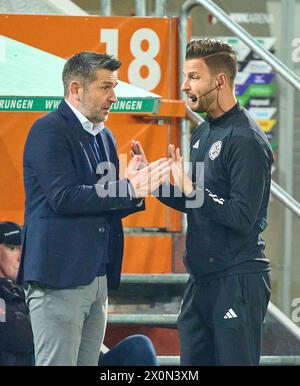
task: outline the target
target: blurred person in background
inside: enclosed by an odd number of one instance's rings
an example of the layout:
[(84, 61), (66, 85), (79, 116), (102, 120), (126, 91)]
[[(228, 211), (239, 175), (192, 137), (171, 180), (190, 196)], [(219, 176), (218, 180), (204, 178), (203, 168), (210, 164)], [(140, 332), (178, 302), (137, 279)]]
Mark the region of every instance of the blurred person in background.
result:
[(0, 366), (32, 366), (34, 362), (34, 355), (33, 338), (29, 315), (29, 311), (25, 301), (25, 295), (23, 290), (15, 284), (20, 261), (21, 249), (21, 229), (18, 224), (11, 222), (1, 222), (0, 225)]

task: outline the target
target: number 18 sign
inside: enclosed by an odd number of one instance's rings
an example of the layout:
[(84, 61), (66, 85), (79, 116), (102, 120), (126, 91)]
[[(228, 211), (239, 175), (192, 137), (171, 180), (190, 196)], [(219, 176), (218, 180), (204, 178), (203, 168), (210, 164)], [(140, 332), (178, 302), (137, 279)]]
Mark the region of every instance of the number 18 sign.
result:
[(100, 37), (101, 51), (114, 55), (122, 61), (123, 65), (121, 69), (120, 76), (124, 81), (149, 91), (157, 93), (165, 97), (169, 97), (169, 92), (170, 54), (171, 50), (170, 45), (170, 20), (161, 18), (157, 19), (153, 18), (126, 18), (120, 23), (115, 22), (120, 18), (109, 18), (112, 24), (117, 24), (113, 27), (107, 28), (100, 28)]

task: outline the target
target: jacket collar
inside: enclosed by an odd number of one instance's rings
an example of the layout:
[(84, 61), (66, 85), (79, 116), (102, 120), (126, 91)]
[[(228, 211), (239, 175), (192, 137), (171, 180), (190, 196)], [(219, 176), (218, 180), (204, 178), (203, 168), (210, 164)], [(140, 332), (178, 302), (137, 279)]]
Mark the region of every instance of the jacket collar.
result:
[(57, 110), (68, 122), (69, 126), (73, 127), (78, 129), (79, 127), (82, 131), (83, 130), (82, 126), (79, 120), (71, 109), (65, 101), (64, 98), (59, 105)]
[(222, 124), (225, 122), (234, 115), (243, 110), (238, 101), (232, 108), (219, 117), (214, 119), (208, 116), (207, 116), (206, 120), (210, 123), (210, 126), (219, 125), (217, 124)]
[(95, 136), (100, 132), (102, 131), (104, 127), (104, 123), (102, 122), (101, 122), (96, 125), (95, 125), (90, 121), (77, 109), (69, 102), (65, 99), (66, 104), (67, 104), (76, 116), (80, 122), (83, 128), (92, 135)]

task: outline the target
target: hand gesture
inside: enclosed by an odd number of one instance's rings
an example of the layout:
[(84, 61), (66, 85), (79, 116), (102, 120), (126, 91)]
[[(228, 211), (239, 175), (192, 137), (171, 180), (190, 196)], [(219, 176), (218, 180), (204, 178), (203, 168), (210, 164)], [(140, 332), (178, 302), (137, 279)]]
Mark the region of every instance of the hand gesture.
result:
[(170, 146), (169, 144), (169, 155), (172, 161), (171, 166), (171, 170), (175, 185), (186, 195), (189, 195), (193, 190), (193, 185), (191, 180), (187, 175), (184, 170), (184, 164), (183, 159), (180, 153), (180, 149), (178, 147), (175, 152), (175, 146), (171, 144)]
[(149, 164), (146, 157), (145, 153), (142, 146), (140, 142), (135, 140), (132, 140), (131, 142), (131, 146), (130, 155), (132, 160), (135, 155), (141, 156), (141, 160), (139, 166), (140, 170), (141, 169), (145, 167)]
[(168, 180), (170, 172), (170, 164), (173, 162), (169, 159), (163, 158), (149, 164), (141, 169), (139, 167), (142, 160), (142, 155), (134, 155), (132, 159), (129, 163), (127, 168), (125, 172), (125, 177), (129, 179), (131, 183), (134, 190), (135, 196), (137, 198), (147, 197), (150, 193), (154, 191), (162, 184)]

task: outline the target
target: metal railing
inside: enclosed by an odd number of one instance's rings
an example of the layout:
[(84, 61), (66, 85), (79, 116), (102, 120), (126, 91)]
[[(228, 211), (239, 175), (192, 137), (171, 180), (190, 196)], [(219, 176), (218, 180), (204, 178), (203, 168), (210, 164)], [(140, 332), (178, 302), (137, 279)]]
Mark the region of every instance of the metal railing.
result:
[(111, 16), (112, 13), (111, 0), (100, 0), (100, 11), (101, 15), (106, 16)]
[(274, 181), (272, 179), (271, 184), (271, 191), (272, 193), (278, 200), (284, 204), (284, 206), (291, 210), (296, 216), (300, 218), (300, 203), (298, 202)]
[(155, 0), (155, 16), (157, 17), (161, 17), (166, 15), (166, 0)]
[[(103, 16), (111, 16), (112, 14), (112, 9), (111, 0), (100, 0), (100, 11)], [(135, 0), (135, 10), (136, 16), (142, 16), (140, 17), (146, 16), (147, 12), (146, 11), (146, 1), (144, 0)]]
[(223, 24), (245, 43), (249, 47), (270, 65), (279, 74), (300, 92), (300, 78), (296, 75), (283, 63), (275, 56), (262, 46), (258, 44), (252, 36), (211, 0), (187, 0), (182, 7), (179, 18), (179, 33), (180, 55), (180, 79), (179, 83), (182, 84), (182, 75), (183, 63), (185, 55), (185, 49), (188, 42), (188, 15), (192, 8), (200, 5), (209, 11)]
[[(139, 284), (164, 285), (168, 286), (173, 285), (186, 285), (190, 274), (184, 273), (173, 273), (171, 274), (122, 274), (121, 279), (122, 285), (128, 285)], [(111, 314), (109, 317), (109, 322), (113, 324), (151, 324), (162, 325), (166, 324), (176, 326), (177, 315), (173, 314), (160, 313), (152, 314), (145, 313), (140, 315), (135, 313), (136, 314)], [(298, 340), (300, 341), (300, 328), (293, 322), (277, 307), (271, 302), (269, 302), (268, 309), (268, 313), (280, 323), (291, 334)]]
[(147, 13), (146, 0), (135, 0), (135, 10), (136, 16), (138, 16), (143, 17), (147, 15)]
[[(166, 0), (155, 0), (155, 16), (158, 17), (162, 17), (166, 15)], [(135, 0), (135, 10), (136, 16), (142, 16), (142, 17), (147, 15), (146, 1), (144, 0)], [(112, 14), (112, 9), (111, 0), (100, 0), (100, 11), (103, 16), (111, 16)]]
[(190, 274), (184, 273), (173, 273), (171, 274), (122, 274), (121, 279), (121, 284), (163, 284), (167, 285), (174, 284), (186, 284)]
[(287, 331), (291, 334), (299, 341), (300, 341), (300, 328), (284, 314), (281, 310), (276, 307), (273, 303), (269, 302), (268, 309), (268, 313), (274, 317), (279, 323), (285, 327)]
[(133, 314), (128, 314), (123, 313), (119, 314), (115, 313), (108, 313), (108, 324), (127, 325), (141, 325), (162, 326), (166, 326), (175, 327), (177, 322), (178, 314), (150, 314), (146, 313), (140, 314), (135, 313)]
[[(300, 356), (262, 356), (260, 360), (260, 366), (299, 366), (300, 364)], [(158, 356), (158, 362), (160, 366), (179, 366), (180, 364), (180, 360), (179, 356)]]

